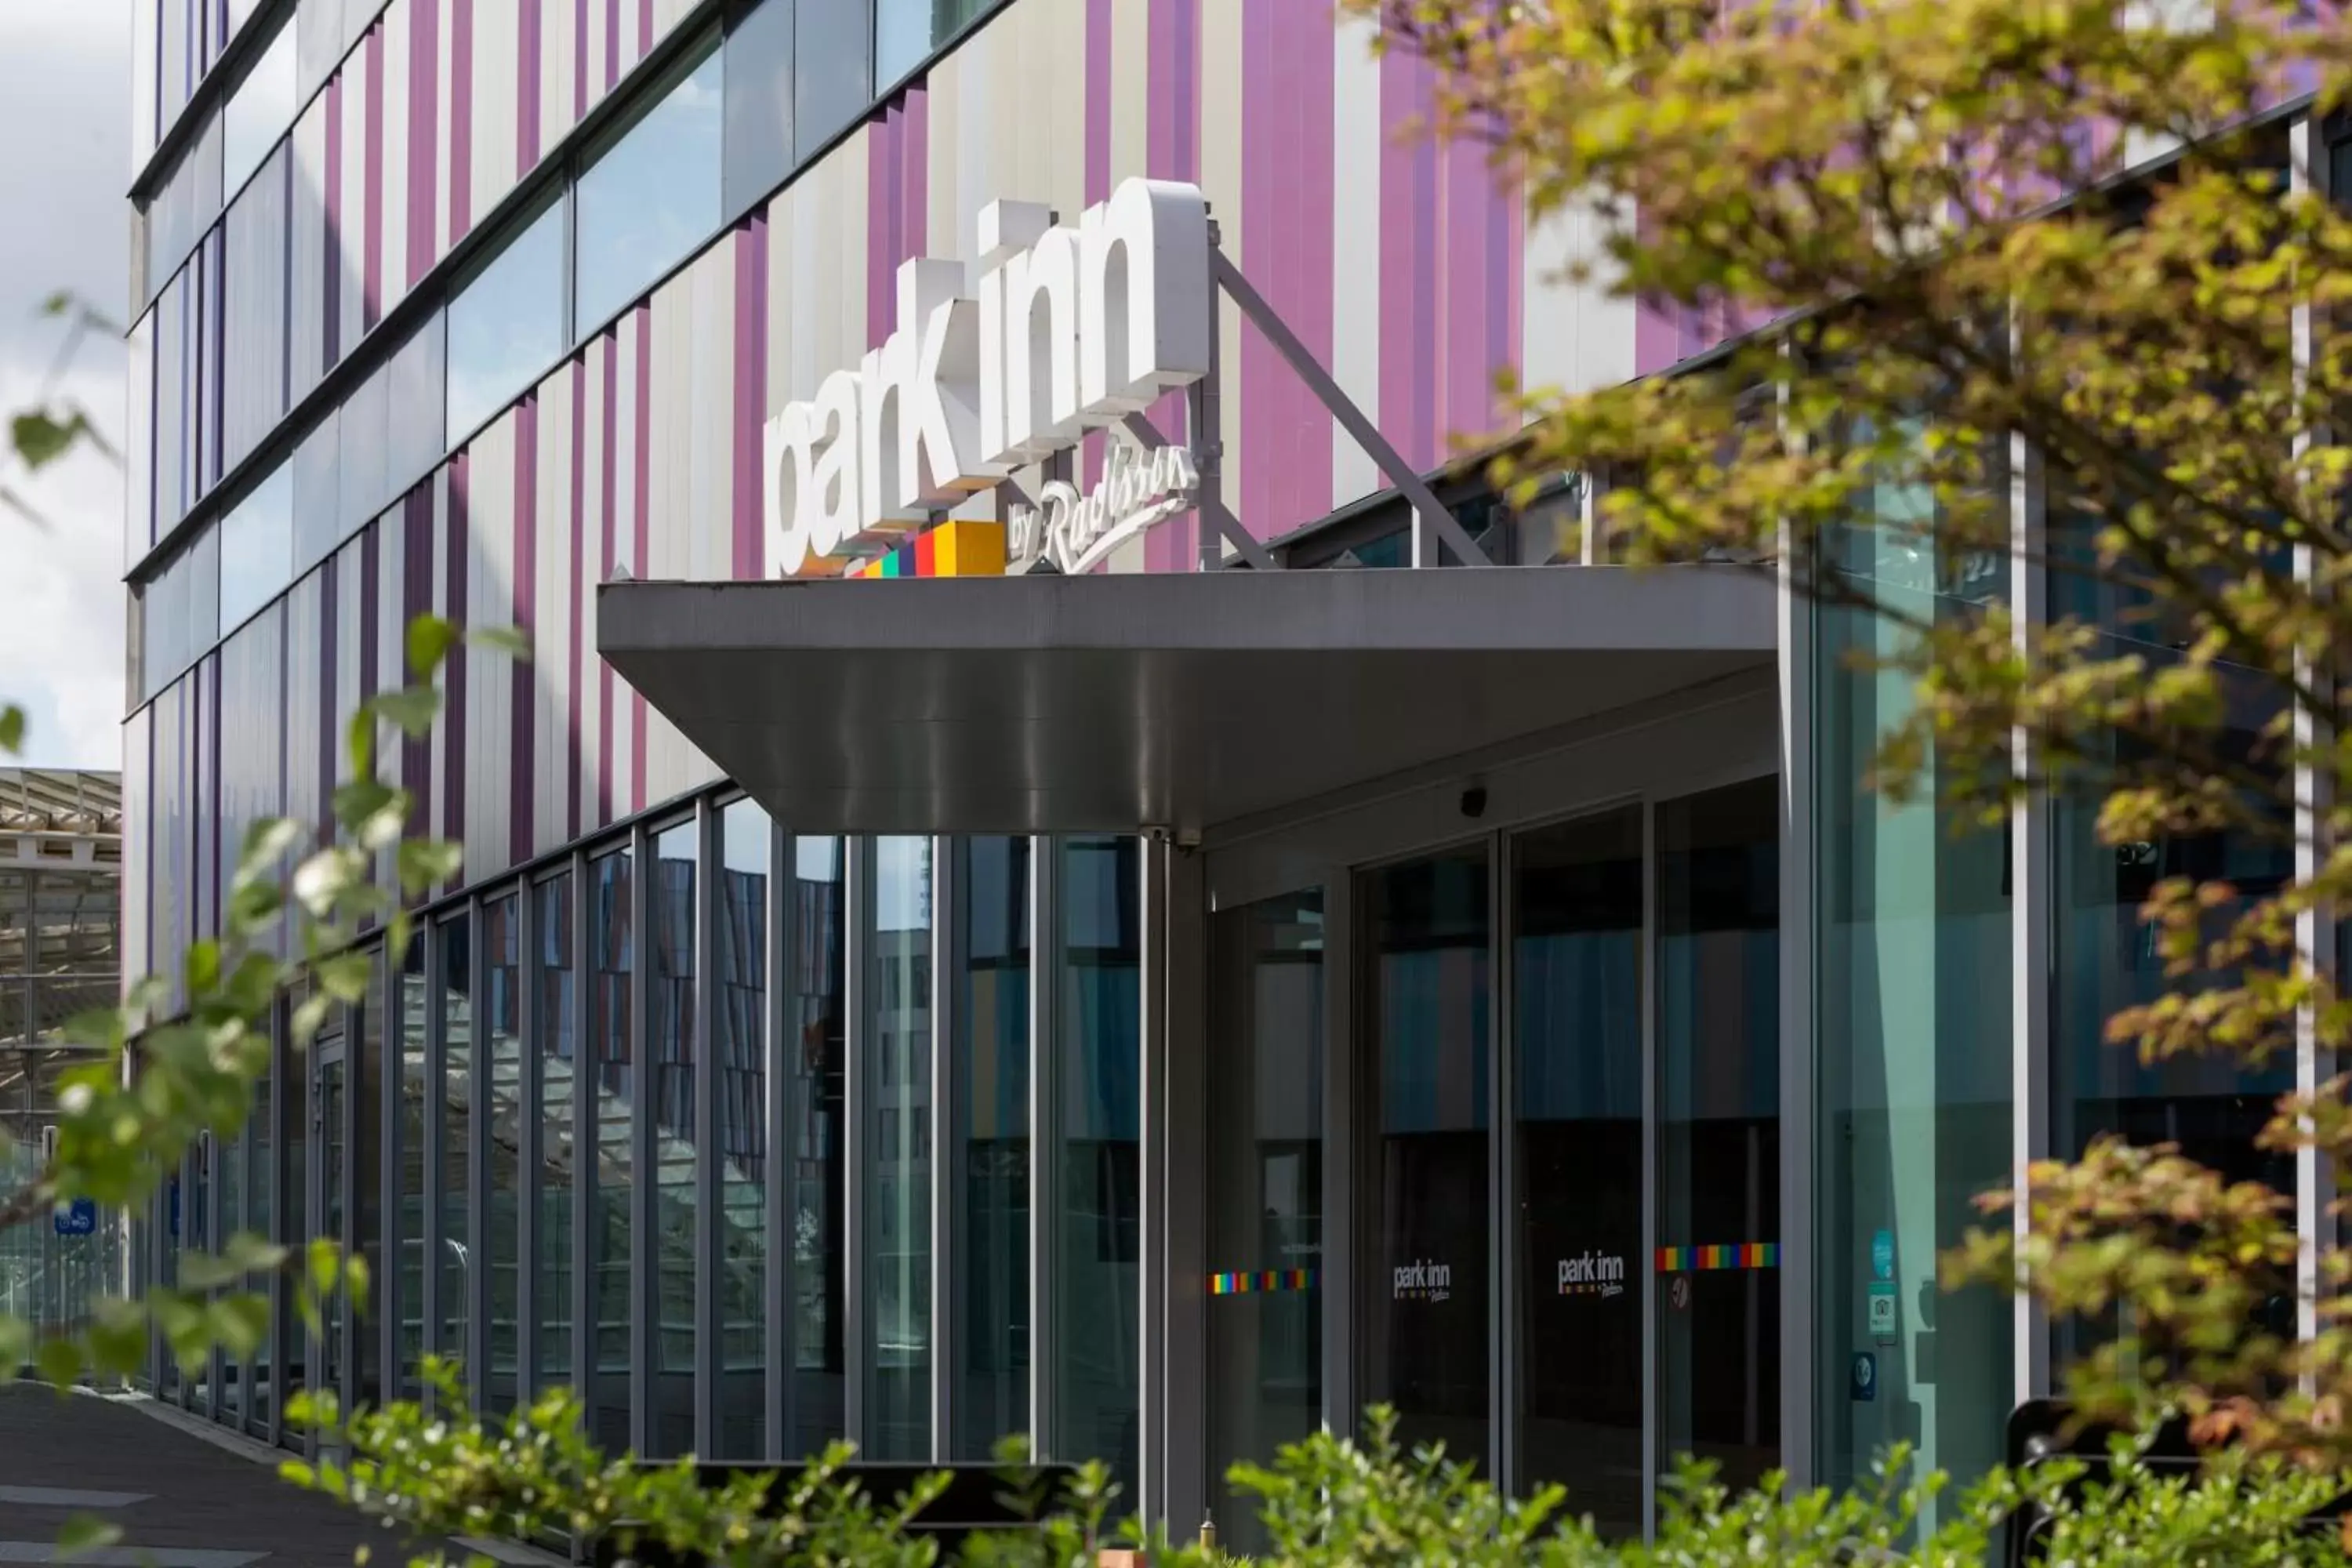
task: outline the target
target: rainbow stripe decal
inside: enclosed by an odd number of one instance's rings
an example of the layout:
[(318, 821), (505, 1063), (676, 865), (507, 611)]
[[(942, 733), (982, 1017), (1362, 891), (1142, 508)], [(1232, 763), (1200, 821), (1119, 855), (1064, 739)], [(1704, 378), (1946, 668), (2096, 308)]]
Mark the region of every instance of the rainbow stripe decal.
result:
[(1318, 1288), (1320, 1270), (1311, 1268), (1303, 1269), (1213, 1273), (1208, 1277), (1209, 1295), (1223, 1296), (1308, 1290)]
[(1779, 1267), (1781, 1250), (1779, 1243), (1737, 1244), (1661, 1247), (1656, 1252), (1656, 1269), (1662, 1273), (1696, 1271), (1760, 1269)]

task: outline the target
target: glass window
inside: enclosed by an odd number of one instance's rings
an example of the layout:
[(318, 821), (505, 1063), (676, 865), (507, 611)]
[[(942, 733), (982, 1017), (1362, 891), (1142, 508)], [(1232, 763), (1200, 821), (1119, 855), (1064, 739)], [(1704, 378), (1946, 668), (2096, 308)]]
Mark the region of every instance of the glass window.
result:
[(634, 915), (632, 854), (625, 849), (605, 855), (590, 865), (590, 991), (587, 1023), (594, 1080), (595, 1148), (590, 1193), (589, 1255), (591, 1317), (582, 1331), (592, 1333), (592, 1388), (584, 1393), (592, 1436), (600, 1446), (616, 1452), (630, 1446), (632, 1304), (629, 1280), (635, 1181), (632, 1113), (637, 1089), (632, 1034)]
[(1139, 858), (1135, 838), (1097, 837), (1062, 842), (1062, 924), (1057, 967), (1060, 1009), (1056, 1079), (1061, 1101), (1060, 1212), (1055, 1215), (1058, 1274), (1053, 1366), (1057, 1440), (1066, 1451), (1101, 1458), (1132, 1497), (1138, 1473), (1140, 1009)]
[(388, 1215), (387, 1243), (396, 1248), (397, 1276), (390, 1281), (396, 1363), (393, 1372), (394, 1397), (413, 1399), (422, 1396), (417, 1367), (426, 1345), (423, 1285), (425, 1268), (425, 1205), (427, 1199), (425, 1132), (425, 1116), (432, 1114), (427, 1043), (426, 949), (422, 931), (408, 946), (397, 984), (397, 1041), (388, 1046), (387, 1070), (394, 1075), (397, 1110), (394, 1131), (399, 1144), (392, 1153), (398, 1184), (395, 1210)]
[(233, 629), (282, 592), (291, 580), (293, 553), (293, 467), (283, 463), (254, 489), (219, 523), (219, 620), (224, 628)]
[(1207, 1415), (1213, 1512), (1224, 1551), (1264, 1553), (1270, 1548), (1247, 1499), (1228, 1495), (1223, 1479), (1235, 1462), (1272, 1463), (1279, 1447), (1319, 1430), (1322, 1420), (1322, 1159), (1325, 942), (1320, 889), (1226, 911), (1213, 916), (1208, 1077), (1219, 1111), (1208, 1118)]
[(299, 0), (295, 26), (298, 50), (298, 97), (306, 98), (327, 80), (350, 49), (364, 33), (383, 6), (383, 0)]
[(344, 400), (340, 416), (339, 539), (352, 535), (382, 510), (394, 497), (389, 488), (389, 446), (391, 399), (390, 365), (380, 365)]
[(293, 571), (299, 575), (327, 556), (344, 535), (340, 523), (340, 411), (331, 407), (302, 438), (292, 460), (294, 533)]
[(654, 1112), (656, 1234), (646, 1239), (655, 1248), (656, 1324), (649, 1458), (670, 1458), (695, 1451), (693, 1380), (696, 1345), (695, 1238), (698, 1223), (695, 1189), (696, 1143), (703, 1133), (693, 1116), (697, 1058), (695, 941), (698, 853), (696, 824), (690, 819), (655, 835), (652, 898), (650, 1089)]
[(875, 90), (887, 90), (970, 24), (987, 5), (988, 0), (876, 0), (875, 45)]
[(720, 1076), (717, 1096), (719, 1142), (718, 1321), (719, 1328), (717, 1458), (753, 1459), (765, 1458), (766, 1271), (768, 1255), (766, 1184), (767, 1144), (766, 952), (772, 835), (765, 811), (748, 798), (726, 805), (719, 816), (721, 878), (710, 947), (717, 971), (712, 1061)]
[(1373, 1264), (1362, 1279), (1368, 1398), (1397, 1408), (1401, 1436), (1409, 1445), (1441, 1442), (1450, 1458), (1485, 1463), (1488, 1453), (1489, 962), (1488, 863), (1483, 845), (1374, 870), (1360, 883), (1374, 1107), (1372, 1155), (1378, 1185), (1364, 1196), (1372, 1209)]
[(125, 467), (125, 563), (135, 563), (152, 548), (155, 539), (155, 311), (142, 316), (127, 336)]
[[(872, 0), (812, 0), (799, 5), (793, 52), (794, 80), (793, 117), (797, 155), (811, 157), (842, 130), (867, 112), (874, 96)], [(769, 0), (772, 7), (783, 0)]]
[(471, 989), (472, 931), (469, 917), (461, 914), (442, 922), (437, 930), (440, 972), (441, 1082), (438, 1092), (441, 1145), (438, 1165), (438, 1209), (441, 1224), (434, 1267), (437, 1269), (436, 1348), (440, 1354), (464, 1359), (467, 1380), (478, 1386), (479, 1370), (471, 1364), (467, 1342), (471, 1285), (478, 1253), (469, 1220), (473, 1209), (470, 1187), (475, 1008)]
[(932, 840), (927, 837), (885, 837), (875, 840), (871, 1022), (866, 1075), (871, 1115), (865, 1172), (870, 1372), (866, 1452), (876, 1459), (923, 1459), (929, 1455), (930, 1170), (927, 1140), (910, 1130), (927, 1126), (929, 1110)]
[(224, 332), (234, 352), (225, 356), (222, 367), (222, 437), (225, 464), (233, 468), (271, 431), (287, 409), (287, 313), (289, 154), (282, 151), (270, 156), (262, 172), (232, 205), (224, 225)]
[(445, 457), (444, 316), (436, 310), (400, 349), (379, 376), (388, 381), (386, 503), (428, 476)]
[(576, 241), (575, 337), (595, 331), (709, 237), (719, 226), (722, 157), (721, 121), (723, 61), (715, 34), (683, 63), (658, 100), (600, 153), (580, 178), (575, 190)]
[(956, 1427), (951, 1458), (989, 1459), (1000, 1438), (1029, 1430), (1030, 1324), (1029, 1269), (1030, 1158), (1031, 841), (1026, 837), (987, 837), (957, 841), (962, 941), (956, 976), (955, 1043), (951, 1058), (954, 1233), (964, 1239), (954, 1345), (961, 1362), (952, 1405)]
[(1568, 1487), (1570, 1510), (1587, 1514), (1612, 1538), (1637, 1537), (1643, 1531), (1642, 1341), (1643, 1187), (1642, 999), (1643, 900), (1641, 808), (1635, 806), (1527, 833), (1513, 840), (1510, 879), (1517, 1158), (1514, 1215), (1520, 1280), (1515, 1316), (1522, 1347), (1520, 1494), (1554, 1481)]
[(232, 194), (260, 163), (292, 123), (298, 107), (296, 29), (290, 23), (282, 26), (229, 99), (224, 111), (224, 188)]
[(1656, 1222), (1663, 1276), (1657, 1294), (1657, 1422), (1662, 1468), (1688, 1454), (1714, 1462), (1727, 1486), (1750, 1489), (1780, 1460), (1779, 1094), (1778, 779), (1766, 777), (1656, 806)]
[(513, 1406), (518, 1392), (519, 1211), (521, 1191), (519, 1160), (523, 1080), (520, 1034), (520, 926), (518, 897), (510, 894), (486, 901), (483, 908), (484, 1000), (482, 1037), (487, 1053), (484, 1115), (488, 1122), (488, 1200), (478, 1267), (488, 1274), (488, 1313), (483, 1365), (472, 1377), (486, 1411), (497, 1415)]
[(784, 1061), (792, 1074), (790, 1214), (793, 1432), (785, 1451), (793, 1457), (815, 1453), (845, 1430), (845, 1354), (843, 1311), (845, 1193), (844, 1096), (846, 1062), (845, 848), (840, 837), (813, 837), (794, 839), (792, 923), (793, 1042)]
[(723, 138), (723, 214), (730, 219), (781, 187), (794, 166), (793, 105), (793, 60), (796, 0), (730, 0), (725, 45)]
[(523, 219), (489, 261), (463, 284), (447, 310), (446, 434), (453, 443), (462, 442), (562, 356), (569, 338), (565, 307), (564, 209), (560, 193)]
[(183, 263), (223, 209), (223, 140), (221, 121), (215, 116), (185, 148), (146, 209), (146, 283), (151, 293), (159, 292), (171, 282)]
[(541, 1129), (541, 1159), (534, 1173), (534, 1297), (537, 1329), (533, 1392), (572, 1384), (573, 1197), (576, 1164), (573, 1131), (577, 1022), (572, 881), (567, 872), (534, 888), (533, 985), (539, 1052), (535, 1114)]
[[(2002, 832), (1959, 831), (1945, 794), (1949, 766), (1934, 768), (1918, 799), (1898, 805), (1865, 783), (1879, 743), (1915, 712), (1915, 683), (1891, 663), (1912, 634), (1866, 605), (1815, 607), (1816, 855), (1819, 1245), (1816, 1408), (1825, 1482), (1853, 1486), (1898, 1437), (1913, 1443), (1921, 1467), (1979, 1475), (2000, 1461), (2012, 1391), (2013, 1302), (1995, 1290), (1937, 1291), (1937, 1258), (1988, 1220), (1973, 1207), (1978, 1194), (2009, 1183), (2011, 1148), (2012, 946), (2008, 846)], [(1841, 530), (1839, 558), (1858, 584), (1911, 623), (1964, 624), (1976, 606), (1948, 589), (1976, 574), (1956, 572), (1940, 586), (1928, 569), (1932, 503), (1908, 485), (1878, 486), (1857, 525)], [(1936, 1499), (1922, 1514), (1928, 1528), (1948, 1517), (1949, 1498)], [(1872, 1397), (1848, 1396), (1865, 1373)], [(1869, 1316), (1893, 1308), (1892, 1330)]]

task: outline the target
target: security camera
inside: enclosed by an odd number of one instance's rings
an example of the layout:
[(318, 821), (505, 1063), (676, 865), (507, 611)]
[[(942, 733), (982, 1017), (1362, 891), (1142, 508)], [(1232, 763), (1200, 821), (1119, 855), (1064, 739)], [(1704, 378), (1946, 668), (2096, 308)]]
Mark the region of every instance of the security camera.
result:
[(1484, 816), (1487, 804), (1487, 789), (1482, 784), (1475, 784), (1464, 789), (1460, 798), (1460, 809), (1464, 817), (1475, 820)]

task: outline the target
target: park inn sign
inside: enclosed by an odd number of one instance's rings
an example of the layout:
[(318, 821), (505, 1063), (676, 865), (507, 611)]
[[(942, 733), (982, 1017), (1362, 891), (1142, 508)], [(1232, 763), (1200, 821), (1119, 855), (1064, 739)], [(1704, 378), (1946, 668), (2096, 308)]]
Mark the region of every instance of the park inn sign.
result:
[[(828, 374), (812, 398), (789, 404), (763, 427), (763, 493), (771, 574), (796, 576), (814, 561), (842, 555), (864, 537), (916, 524), (1133, 413), (1209, 374), (1213, 348), (1214, 291), (1207, 203), (1195, 185), (1131, 178), (1069, 227), (1038, 204), (994, 201), (978, 217), (977, 285), (968, 296), (962, 262), (908, 259), (897, 272), (898, 328), (856, 367)], [(1082, 571), (1123, 539), (1192, 504), (1199, 479), (1188, 451), (1167, 447), (1116, 459), (1092, 494), (1049, 484), (1041, 509), (1019, 508), (1013, 517), (1013, 555)]]

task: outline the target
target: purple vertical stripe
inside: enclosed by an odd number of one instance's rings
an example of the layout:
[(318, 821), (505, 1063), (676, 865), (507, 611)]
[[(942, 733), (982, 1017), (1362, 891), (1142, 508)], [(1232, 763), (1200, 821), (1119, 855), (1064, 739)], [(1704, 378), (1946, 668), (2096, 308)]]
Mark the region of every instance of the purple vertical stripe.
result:
[(1383, 433), (1417, 470), (1432, 467), (1436, 454), (1436, 312), (1435, 238), (1439, 222), (1435, 149), (1425, 137), (1407, 134), (1408, 122), (1425, 116), (1432, 105), (1430, 68), (1408, 51), (1395, 48), (1381, 60), (1381, 420)]
[(439, 107), (438, 58), (439, 19), (443, 0), (412, 0), (407, 142), (407, 245), (405, 287), (414, 288), (435, 259), (434, 217), (437, 201), (436, 153)]
[(653, 46), (655, 23), (654, 0), (638, 0), (636, 59), (641, 60), (650, 54)]
[(451, 55), (450, 111), (451, 115), (449, 216), (449, 243), (453, 246), (471, 228), (470, 184), (474, 83), (472, 79), (473, 0), (450, 0)]
[(1486, 328), (1486, 284), (1492, 184), (1482, 148), (1466, 137), (1437, 148), (1437, 168), (1441, 181), (1441, 229), (1444, 237), (1439, 294), (1444, 324), (1432, 347), (1441, 364), (1444, 404), (1433, 435), (1440, 445), (1436, 458), (1443, 461), (1457, 437), (1483, 433), (1489, 411), (1488, 337)]
[[(1147, 22), (1150, 65), (1147, 80), (1146, 173), (1150, 177), (1191, 182), (1198, 179), (1198, 0), (1150, 0)], [(1156, 529), (1145, 539), (1146, 569), (1156, 571), (1183, 571), (1192, 569), (1191, 525), (1180, 522)], [(1189, 410), (1181, 395), (1171, 394), (1157, 401), (1148, 414), (1157, 427), (1171, 439), (1181, 442), (1190, 439)]]
[(731, 575), (740, 580), (763, 576), (763, 476), (761, 470), (767, 382), (767, 273), (768, 220), (763, 211), (755, 211), (734, 236), (735, 276), (734, 447)]
[(373, 697), (380, 691), (380, 661), (381, 563), (383, 530), (380, 522), (371, 521), (361, 533), (361, 621), (358, 656), (359, 694), (362, 701)]
[(1521, 365), (1524, 333), (1523, 294), (1525, 244), (1522, 191), (1515, 177), (1506, 181), (1497, 171), (1489, 175), (1493, 187), (1489, 208), (1490, 231), (1487, 283), (1488, 315), (1489, 425), (1499, 428), (1514, 423), (1493, 383), (1494, 374), (1508, 366), (1516, 374)]
[(894, 327), (896, 313), (895, 273), (900, 253), (899, 210), (893, 195), (899, 174), (901, 141), (898, 108), (891, 106), (869, 121), (866, 131), (868, 183), (866, 225), (866, 340), (869, 347), (879, 346)]
[(927, 86), (920, 83), (909, 88), (905, 96), (906, 119), (904, 127), (902, 211), (906, 214), (902, 241), (909, 256), (920, 257), (929, 246), (928, 223), (929, 210), (928, 169), (929, 121)]
[(1108, 199), (1110, 184), (1113, 0), (1087, 0), (1086, 72), (1086, 200), (1090, 205)]
[[(1252, 6), (1244, 11), (1242, 228), (1247, 273), (1320, 363), (1330, 363), (1333, 331), (1332, 182), (1336, 43), (1333, 14), (1324, 6)], [(1271, 537), (1328, 510), (1333, 429), (1327, 410), (1255, 328), (1244, 326), (1240, 343), (1240, 410), (1254, 437), (1242, 451), (1240, 513), (1244, 525), (1260, 537)]]
[(617, 83), (623, 49), (622, 16), (620, 0), (606, 0), (604, 92), (609, 93)]
[(364, 66), (366, 91), (362, 155), (364, 190), (363, 218), (365, 226), (362, 259), (362, 334), (372, 331), (381, 318), (384, 191), (383, 100), (383, 29), (380, 24), (366, 35)]
[(582, 830), (584, 759), (582, 718), (585, 686), (590, 677), (583, 644), (583, 585), (593, 571), (585, 542), (584, 455), (586, 443), (585, 400), (588, 382), (586, 353), (572, 360), (572, 380), (570, 482), (571, 589), (568, 658), (572, 671), (569, 700), (568, 791), (564, 816), (568, 837), (577, 837)]
[(339, 744), (336, 701), (339, 626), (338, 572), (340, 552), (332, 552), (324, 560), (318, 579), (321, 631), (318, 722), (319, 840), (322, 845), (335, 837), (335, 821), (332, 806)]
[(341, 286), (343, 259), (343, 238), (341, 215), (342, 120), (342, 83), (340, 72), (329, 81), (326, 91), (326, 161), (323, 200), (326, 228), (324, 253), (322, 361), (319, 372), (323, 376), (341, 360), (340, 328)]
[[(400, 509), (401, 596), (402, 630), (432, 609), (433, 574), (432, 490), (429, 483), (417, 485), (403, 497)], [(435, 808), (431, 766), (430, 735), (413, 737), (402, 734), (400, 760), (401, 786), (411, 794), (418, 831), (428, 835), (434, 830)], [(404, 685), (411, 675), (404, 667), (394, 673), (391, 681)]]
[(518, 178), (533, 169), (541, 156), (541, 108), (543, 36), (541, 0), (517, 0), (519, 26), (519, 79), (516, 96), (518, 152), (515, 174)]
[[(519, 405), (515, 416), (516, 449), (514, 492), (512, 499), (512, 577), (509, 600), (512, 623), (530, 640), (535, 654), (539, 651), (536, 587), (538, 435), (539, 397), (533, 392)], [(529, 859), (536, 851), (535, 800), (537, 686), (529, 664), (517, 659), (511, 669), (509, 789), (509, 864)]]
[[(448, 664), (442, 836), (461, 844), (466, 831), (468, 655), (461, 645)], [(448, 557), (447, 615), (456, 623), (469, 626), (469, 457), (462, 450), (449, 462), (445, 535)], [(527, 755), (509, 759), (509, 771), (528, 775)], [(463, 881), (462, 872), (452, 883)]]
[[(637, 307), (634, 491), (635, 526), (634, 571), (641, 578), (650, 577), (650, 471), (652, 464), (651, 426), (651, 307), (649, 302)], [(646, 805), (648, 706), (642, 693), (630, 689), (634, 728), (632, 810), (642, 810)]]
[[(601, 584), (612, 580), (616, 560), (619, 501), (617, 492), (618, 386), (617, 374), (621, 324), (617, 321), (598, 343), (603, 363), (602, 428), (599, 433), (602, 509), (598, 560), (591, 580)], [(592, 651), (585, 656), (593, 662), (598, 685), (599, 727), (595, 783), (595, 816), (592, 826), (600, 826), (613, 821), (613, 753), (616, 716), (613, 695), (613, 671), (611, 666)]]

